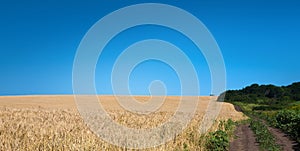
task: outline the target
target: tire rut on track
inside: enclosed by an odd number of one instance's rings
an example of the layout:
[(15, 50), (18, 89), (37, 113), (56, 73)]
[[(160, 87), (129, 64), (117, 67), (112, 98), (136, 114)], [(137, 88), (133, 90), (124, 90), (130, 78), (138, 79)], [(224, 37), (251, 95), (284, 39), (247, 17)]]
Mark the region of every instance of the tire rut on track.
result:
[(234, 135), (237, 137), (230, 143), (230, 147), (229, 150), (232, 151), (258, 151), (259, 149), (259, 145), (256, 141), (256, 139), (255, 135), (251, 129), (250, 130), (249, 124), (241, 124), (240, 126), (239, 124), (234, 132)]
[(300, 150), (299, 146), (296, 141), (291, 140), (288, 135), (287, 135), (280, 130), (272, 127), (268, 127), (268, 129), (272, 134), (275, 138), (276, 140), (276, 144), (280, 145), (282, 149), (282, 150), (287, 151), (294, 151), (294, 150), (298, 151)]

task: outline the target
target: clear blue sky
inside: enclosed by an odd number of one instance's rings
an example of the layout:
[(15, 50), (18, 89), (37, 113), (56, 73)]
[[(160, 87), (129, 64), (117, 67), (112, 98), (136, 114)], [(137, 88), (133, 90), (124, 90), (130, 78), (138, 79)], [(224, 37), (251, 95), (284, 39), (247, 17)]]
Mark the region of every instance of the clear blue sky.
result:
[[(107, 14), (113, 11), (128, 5), (146, 2), (155, 2), (173, 5), (186, 10), (199, 18), (207, 27), (213, 35), (218, 43), (223, 55), (227, 72), (227, 89), (238, 89), (253, 83), (265, 84), (286, 85), (300, 80), (300, 65), (299, 61), (300, 53), (300, 0), (245, 0), (241, 1), (233, 0), (188, 1), (184, 0), (153, 1), (135, 0), (99, 0), (75, 1), (57, 0), (49, 1), (27, 0), (0, 1), (0, 95), (41, 94), (72, 94), (72, 67), (77, 48), (84, 35), (93, 24)], [(107, 46), (99, 60), (96, 72), (97, 91), (105, 95), (111, 93), (109, 67), (115, 58), (125, 46), (142, 39), (158, 37), (176, 44), (181, 47), (188, 54), (196, 67), (199, 75), (201, 90), (201, 95), (208, 95), (210, 91), (210, 81), (208, 68), (202, 54), (195, 52), (193, 46), (188, 39), (171, 30), (155, 26), (146, 26), (138, 28), (126, 30), (117, 37)], [(148, 61), (137, 66), (130, 77), (130, 86), (135, 94), (147, 94), (149, 81), (159, 79), (166, 82), (170, 95), (178, 95), (180, 86), (175, 72), (166, 65), (155, 61)]]

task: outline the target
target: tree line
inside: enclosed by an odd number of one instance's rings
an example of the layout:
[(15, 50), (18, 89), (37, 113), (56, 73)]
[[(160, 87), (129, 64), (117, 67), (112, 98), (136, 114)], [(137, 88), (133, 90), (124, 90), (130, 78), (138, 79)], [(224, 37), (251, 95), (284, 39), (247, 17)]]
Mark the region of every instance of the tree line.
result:
[(242, 89), (238, 90), (229, 90), (221, 94), (219, 98), (223, 97), (225, 102), (235, 102), (252, 103), (264, 105), (282, 105), (297, 101), (300, 101), (300, 82), (297, 82), (287, 86), (277, 86), (269, 84), (270, 85), (265, 85), (253, 84)]

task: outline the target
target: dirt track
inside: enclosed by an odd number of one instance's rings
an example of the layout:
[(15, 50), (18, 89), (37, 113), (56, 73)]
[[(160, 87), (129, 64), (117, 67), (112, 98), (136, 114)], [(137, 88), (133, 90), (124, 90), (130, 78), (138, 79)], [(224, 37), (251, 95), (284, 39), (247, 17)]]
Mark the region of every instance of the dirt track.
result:
[(239, 125), (236, 129), (234, 133), (234, 134), (237, 138), (233, 141), (230, 144), (230, 149), (228, 150), (235, 151), (258, 151), (259, 149), (259, 145), (256, 141), (255, 135), (254, 134), (250, 128), (248, 123), (247, 125), (243, 124), (244, 125)]
[(282, 147), (282, 150), (287, 151), (291, 151), (295, 150), (299, 151), (300, 149), (297, 143), (297, 142), (294, 141), (289, 138), (289, 136), (284, 133), (280, 130), (272, 127), (268, 127), (269, 131), (272, 133), (276, 140), (276, 143)]
[[(233, 140), (230, 144), (230, 149), (228, 150), (235, 151), (258, 151), (259, 149), (259, 144), (256, 142), (254, 133), (252, 131), (249, 126), (249, 124), (245, 125), (239, 125), (236, 129), (234, 133), (234, 134), (237, 138)], [(299, 151), (299, 147), (297, 143), (289, 138), (288, 136), (278, 129), (270, 127), (268, 127), (269, 131), (272, 133), (276, 140), (276, 143), (282, 147), (282, 150), (287, 151), (295, 151), (293, 150)]]
[[(239, 150), (252, 151), (259, 150), (259, 145), (256, 141), (255, 139), (256, 139), (255, 135), (249, 126), (249, 124), (244, 124), (238, 126), (235, 131), (234, 134), (237, 138), (234, 139), (230, 144), (230, 149), (228, 149), (234, 151)], [(276, 128), (270, 127), (268, 127), (268, 129), (272, 134), (275, 138), (276, 144), (280, 145), (282, 150), (287, 151), (295, 151), (293, 150), (299, 151), (300, 149), (299, 144), (295, 141), (291, 140), (288, 135), (287, 135), (280, 130)], [(235, 110), (239, 112), (242, 112), (241, 108), (238, 106), (234, 106)], [(266, 125), (268, 124), (264, 121), (262, 122)]]

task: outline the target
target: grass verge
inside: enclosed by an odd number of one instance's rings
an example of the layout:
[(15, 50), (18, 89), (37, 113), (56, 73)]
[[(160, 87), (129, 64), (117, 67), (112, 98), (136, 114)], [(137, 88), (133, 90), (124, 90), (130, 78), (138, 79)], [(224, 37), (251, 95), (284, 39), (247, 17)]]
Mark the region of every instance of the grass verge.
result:
[(256, 136), (256, 140), (259, 144), (259, 145), (262, 150), (279, 151), (281, 150), (280, 146), (277, 144), (276, 144), (274, 136), (271, 134), (266, 125), (264, 125), (261, 121), (255, 120), (251, 120), (250, 123), (250, 127), (253, 131)]

